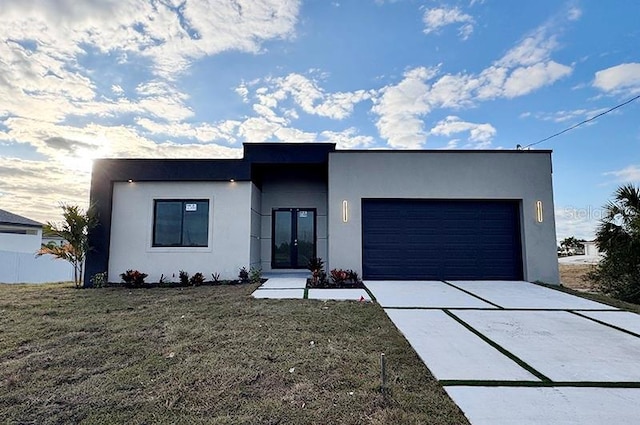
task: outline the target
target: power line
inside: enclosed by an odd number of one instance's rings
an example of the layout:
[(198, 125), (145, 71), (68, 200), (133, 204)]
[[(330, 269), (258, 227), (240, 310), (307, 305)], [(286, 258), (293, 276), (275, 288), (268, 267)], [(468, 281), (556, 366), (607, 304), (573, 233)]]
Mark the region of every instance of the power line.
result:
[(559, 132), (538, 141), (527, 145), (522, 148), (519, 144), (519, 149), (525, 149), (539, 144), (563, 134), (598, 118), (609, 113), (630, 103), (640, 98), (640, 94), (634, 97), (605, 111), (598, 114), (574, 125)]

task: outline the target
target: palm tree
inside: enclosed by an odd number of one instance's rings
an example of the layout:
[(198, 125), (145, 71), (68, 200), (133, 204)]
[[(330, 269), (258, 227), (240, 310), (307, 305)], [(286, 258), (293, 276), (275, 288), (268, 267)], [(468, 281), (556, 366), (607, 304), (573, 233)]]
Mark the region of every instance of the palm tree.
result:
[(94, 209), (90, 207), (86, 212), (76, 205), (68, 205), (62, 204), (61, 207), (63, 211), (63, 222), (59, 223), (54, 223), (48, 222), (44, 227), (44, 231), (55, 235), (65, 240), (60, 247), (54, 244), (47, 245), (43, 245), (37, 254), (39, 256), (47, 254), (69, 262), (74, 266), (74, 283), (76, 287), (81, 287), (85, 257), (87, 252), (90, 248), (88, 242), (88, 232), (97, 225), (97, 218)]
[(605, 213), (597, 232), (596, 237), (596, 242), (600, 250), (605, 253), (623, 252), (626, 251), (629, 253), (636, 252), (636, 249), (640, 248), (640, 187), (636, 187), (631, 184), (627, 184), (618, 188), (614, 195), (614, 199), (607, 204), (604, 209)]
[(618, 188), (614, 195), (614, 199), (603, 208), (605, 213), (596, 233), (596, 243), (605, 256), (593, 270), (587, 274), (587, 278), (595, 283), (604, 293), (629, 302), (640, 303), (640, 189), (631, 184), (627, 184)]

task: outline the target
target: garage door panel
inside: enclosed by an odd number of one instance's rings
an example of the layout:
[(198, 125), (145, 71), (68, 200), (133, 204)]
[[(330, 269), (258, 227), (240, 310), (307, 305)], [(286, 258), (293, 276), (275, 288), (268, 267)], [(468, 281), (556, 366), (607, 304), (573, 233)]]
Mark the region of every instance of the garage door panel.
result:
[(382, 200), (363, 200), (363, 276), (368, 279), (424, 279), (433, 280), (456, 279), (489, 279), (522, 280), (522, 264), (519, 219), (519, 204), (514, 201)]

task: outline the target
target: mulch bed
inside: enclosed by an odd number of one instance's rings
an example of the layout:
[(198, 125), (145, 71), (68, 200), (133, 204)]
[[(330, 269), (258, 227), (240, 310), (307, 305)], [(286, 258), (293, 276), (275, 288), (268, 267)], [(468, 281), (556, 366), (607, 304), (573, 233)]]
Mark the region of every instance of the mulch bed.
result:
[(323, 282), (313, 282), (311, 278), (307, 278), (306, 283), (306, 288), (311, 289), (361, 289), (365, 288), (364, 283), (360, 280), (356, 282), (351, 281), (347, 281), (340, 283), (336, 283), (330, 280)]

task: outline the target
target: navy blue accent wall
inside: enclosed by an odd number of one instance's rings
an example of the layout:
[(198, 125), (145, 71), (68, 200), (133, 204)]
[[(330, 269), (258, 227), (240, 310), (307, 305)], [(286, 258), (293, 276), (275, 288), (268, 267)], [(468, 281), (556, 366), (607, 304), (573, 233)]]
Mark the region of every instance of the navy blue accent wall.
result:
[(245, 160), (253, 164), (327, 164), (329, 153), (335, 151), (335, 144), (331, 143), (262, 143), (258, 144), (244, 144), (244, 156)]

